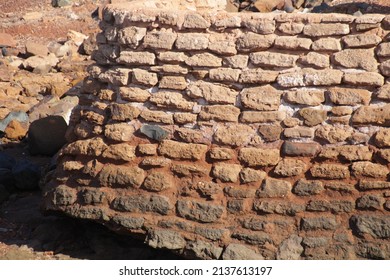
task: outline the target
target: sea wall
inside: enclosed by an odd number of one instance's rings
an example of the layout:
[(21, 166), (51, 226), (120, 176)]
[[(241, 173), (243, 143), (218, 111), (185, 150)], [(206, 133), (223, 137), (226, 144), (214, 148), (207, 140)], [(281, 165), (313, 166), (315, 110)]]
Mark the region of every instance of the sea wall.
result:
[(78, 108), (73, 112), (67, 137), (69, 142), (60, 152), (57, 167), (50, 175), (52, 179), (46, 186), (45, 208), (78, 218), (95, 220), (117, 231), (139, 237), (152, 247), (170, 249), (189, 258), (220, 259), (390, 259), (390, 190), (389, 173), (390, 149), (390, 40), (390, 15), (367, 15), (356, 17), (340, 14), (292, 14), (228, 13), (221, 11), (200, 12), (185, 10), (142, 8), (120, 4), (106, 6), (101, 24), (102, 32), (96, 37), (100, 48), (93, 54), (96, 64), (89, 69), (90, 76), (84, 82)]

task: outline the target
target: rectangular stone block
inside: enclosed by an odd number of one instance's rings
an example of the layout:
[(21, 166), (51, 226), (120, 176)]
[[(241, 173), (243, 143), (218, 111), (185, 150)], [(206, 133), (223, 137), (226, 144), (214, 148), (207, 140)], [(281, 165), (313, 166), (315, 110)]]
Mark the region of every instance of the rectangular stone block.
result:
[(257, 69), (249, 69), (243, 70), (240, 76), (240, 82), (242, 83), (257, 84), (267, 84), (275, 82), (279, 72), (275, 71), (268, 71), (256, 68)]
[(119, 89), (119, 93), (122, 100), (124, 100), (132, 102), (146, 102), (149, 98), (151, 94), (146, 90), (142, 88), (134, 86), (129, 86), (127, 87), (120, 87)]
[(158, 49), (171, 50), (175, 41), (176, 41), (177, 35), (176, 33), (165, 31), (151, 31), (153, 32), (148, 32), (145, 36), (143, 40), (143, 46), (146, 48), (154, 49)]
[(182, 143), (170, 140), (165, 140), (158, 146), (158, 151), (160, 155), (175, 159), (179, 159), (198, 160), (204, 157), (207, 150), (207, 146), (200, 144), (190, 144)]
[(240, 161), (244, 163), (244, 164), (252, 167), (255, 166), (272, 166), (277, 165), (277, 164), (280, 160), (280, 151), (277, 149), (271, 149), (251, 148), (243, 148), (239, 151), (239, 155), (238, 157)]
[(178, 50), (183, 50), (187, 51), (192, 50), (204, 50), (208, 48), (209, 44), (209, 34), (197, 33), (179, 33), (176, 40), (175, 45)]
[(216, 56), (209, 53), (199, 53), (201, 54), (196, 54), (187, 58), (185, 62), (188, 66), (197, 67), (218, 67), (222, 66), (222, 59)]
[(307, 38), (299, 38), (292, 36), (280, 36), (275, 39), (275, 41), (274, 46), (279, 49), (288, 50), (295, 50), (293, 51), (300, 50), (310, 50), (312, 42), (312, 40)]
[(293, 67), (299, 57), (295, 55), (293, 55), (271, 52), (254, 52), (256, 53), (251, 53), (249, 56), (251, 62), (255, 65), (273, 67), (279, 67), (286, 68)]
[(238, 122), (238, 118), (240, 114), (240, 109), (234, 106), (230, 105), (214, 105), (212, 106), (202, 106), (201, 112), (199, 114), (199, 119), (208, 121), (210, 120), (219, 121), (226, 122), (224, 121), (231, 122)]
[(265, 85), (267, 86), (258, 87), (244, 88), (240, 93), (240, 99), (242, 104), (244, 108), (249, 109), (261, 111), (273, 111), (278, 110), (280, 105), (281, 97), (282, 92), (278, 91), (273, 87), (269, 85)]
[(250, 32), (248, 32), (243, 35), (237, 39), (237, 50), (245, 52), (251, 52), (256, 51), (265, 50), (271, 47), (273, 44), (275, 40), (276, 36), (272, 34), (273, 35), (261, 35)]
[(211, 80), (223, 82), (237, 82), (239, 78), (241, 72), (242, 71), (238, 69), (222, 68), (219, 68), (215, 69), (211, 69), (209, 72), (209, 77)]
[(158, 84), (159, 88), (166, 89), (171, 89), (182, 90), (186, 89), (187, 85), (187, 83), (184, 77), (180, 76), (163, 76)]
[(343, 78), (343, 82), (346, 84), (354, 86), (374, 86), (378, 87), (383, 85), (384, 83), (384, 77), (378, 73), (374, 72), (363, 72), (361, 73), (345, 73)]
[(187, 95), (193, 98), (203, 98), (210, 104), (235, 104), (238, 93), (237, 91), (226, 86), (202, 81), (197, 81), (190, 84), (187, 89)]
[(224, 55), (233, 55), (237, 54), (236, 44), (236, 40), (235, 35), (214, 33), (210, 35), (209, 40), (209, 44), (208, 49), (213, 52), (217, 54)]
[(321, 147), (318, 143), (314, 142), (302, 143), (285, 141), (282, 147), (282, 151), (284, 155), (291, 156), (292, 156), (314, 157), (321, 149)]
[(173, 115), (171, 114), (166, 113), (162, 111), (156, 111), (145, 109), (141, 111), (140, 116), (140, 117), (146, 121), (151, 122), (163, 123), (168, 124), (172, 124), (174, 123), (173, 119)]
[(310, 37), (332, 36), (349, 34), (350, 30), (349, 25), (345, 24), (337, 23), (331, 23), (327, 24), (321, 23), (313, 23), (315, 24), (310, 24), (305, 26), (303, 30), (303, 34)]
[(301, 226), (300, 224), (301, 229), (306, 231), (325, 230), (334, 230), (338, 227), (338, 223), (334, 217), (322, 217), (318, 218), (302, 218), (301, 221)]
[(167, 108), (171, 108), (181, 110), (188, 111), (192, 111), (193, 107), (196, 104), (193, 102), (187, 101), (184, 97), (182, 93), (174, 91), (160, 91), (156, 93), (155, 93), (150, 97), (149, 101), (154, 104), (155, 104), (159, 107)]
[(243, 111), (240, 118), (240, 121), (246, 123), (266, 123), (279, 122), (285, 119), (286, 117), (286, 112), (280, 111), (270, 111), (266, 112), (250, 111)]
[(348, 166), (341, 165), (337, 164), (318, 164), (313, 166), (310, 170), (311, 173), (313, 177), (317, 178), (330, 179), (345, 179), (350, 177), (350, 173), (348, 167)]
[(155, 54), (151, 52), (143, 51), (144, 52), (130, 51), (122, 51), (116, 61), (120, 64), (130, 65), (134, 66), (139, 65), (154, 65), (155, 63)]
[(210, 203), (203, 203), (194, 201), (182, 200), (178, 200), (176, 207), (179, 216), (183, 217), (187, 219), (205, 223), (215, 222), (220, 219), (224, 211), (223, 207), (219, 205), (214, 205)]

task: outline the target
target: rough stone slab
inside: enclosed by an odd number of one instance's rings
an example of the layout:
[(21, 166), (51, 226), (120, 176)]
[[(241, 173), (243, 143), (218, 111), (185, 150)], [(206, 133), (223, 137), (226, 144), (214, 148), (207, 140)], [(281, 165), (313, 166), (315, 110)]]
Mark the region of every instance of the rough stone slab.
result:
[(315, 164), (310, 170), (311, 173), (313, 177), (317, 178), (330, 179), (346, 179), (350, 177), (348, 166), (341, 165), (337, 164)]
[(257, 191), (256, 193), (257, 197), (262, 198), (281, 198), (285, 197), (290, 193), (292, 188), (291, 183), (288, 182), (284, 180), (279, 180), (271, 178), (266, 178), (263, 182), (261, 186)]
[(280, 105), (281, 92), (276, 90), (275, 88), (269, 85), (264, 86), (260, 87), (245, 88), (240, 92), (240, 96), (241, 102), (244, 108), (249, 109), (261, 111), (273, 111), (278, 109)]
[(290, 156), (314, 157), (321, 149), (321, 147), (318, 143), (314, 142), (310, 143), (303, 143), (295, 142), (285, 141), (282, 147), (282, 151), (285, 155)]
[(145, 172), (141, 169), (135, 166), (123, 166), (108, 164), (104, 166), (99, 175), (99, 181), (102, 186), (113, 187), (117, 186), (129, 188), (138, 188), (142, 183), (145, 177)]
[(117, 59), (117, 63), (122, 64), (134, 66), (143, 65), (154, 65), (155, 63), (155, 54), (151, 52), (143, 51), (144, 52), (130, 51), (122, 51)]
[(301, 160), (285, 158), (280, 161), (277, 165), (274, 170), (274, 173), (280, 176), (284, 177), (288, 177), (297, 176), (303, 174), (306, 170), (306, 166), (305, 162), (301, 161)]
[(372, 72), (365, 72), (361, 73), (345, 73), (345, 74), (343, 78), (343, 83), (355, 86), (374, 86), (378, 87), (383, 85), (384, 83), (384, 77), (378, 73)]
[(190, 144), (182, 143), (170, 140), (165, 140), (159, 145), (158, 150), (159, 154), (165, 156), (175, 159), (181, 159), (198, 160), (204, 157), (207, 149), (207, 145), (197, 144)]
[(184, 200), (178, 200), (176, 206), (177, 211), (179, 216), (183, 217), (190, 220), (193, 220), (205, 223), (209, 223), (214, 222), (220, 219), (224, 211), (223, 206), (216, 205), (209, 203), (204, 203), (192, 201)]
[(305, 69), (303, 70), (280, 74), (277, 79), (278, 84), (283, 87), (292, 87), (315, 86), (324, 86), (337, 85), (341, 83), (343, 76), (343, 72), (339, 70), (329, 69), (321, 70)]
[(214, 165), (212, 171), (212, 175), (223, 182), (231, 182), (233, 183), (238, 181), (239, 174), (241, 170), (241, 165), (235, 164), (231, 164), (219, 163)]
[(334, 103), (338, 105), (352, 105), (352, 106), (360, 104), (367, 105), (370, 103), (371, 97), (371, 92), (367, 90), (361, 89), (352, 88), (338, 87), (327, 88), (327, 93), (329, 94), (330, 100)]
[(150, 93), (146, 90), (140, 87), (133, 86), (130, 86), (126, 87), (120, 87), (119, 89), (119, 93), (122, 100), (124, 100), (134, 102), (144, 102), (148, 100), (150, 96)]
[(256, 53), (251, 53), (249, 56), (251, 62), (256, 65), (263, 66), (280, 67), (289, 68), (294, 66), (296, 62), (299, 57), (295, 55), (284, 54), (280, 53), (270, 52), (254, 52)]
[(207, 53), (199, 53), (201, 54), (196, 54), (187, 58), (185, 61), (186, 64), (193, 67), (218, 67), (222, 66), (222, 59), (217, 56)]
[(159, 107), (168, 108), (172, 108), (185, 111), (192, 111), (193, 108), (195, 104), (194, 102), (187, 101), (182, 93), (175, 91), (159, 91), (151, 96), (149, 100), (151, 103), (155, 104)]
[(153, 248), (175, 250), (184, 248), (186, 244), (185, 240), (178, 232), (169, 230), (153, 230), (149, 232), (148, 233), (148, 234), (145, 242), (150, 246)]
[(272, 166), (277, 165), (280, 159), (279, 150), (277, 149), (270, 149), (250, 148), (242, 148), (239, 152), (239, 160), (243, 162), (245, 164), (249, 166)]
[(349, 34), (350, 30), (349, 25), (345, 24), (337, 23), (322, 24), (318, 23), (313, 23), (315, 24), (310, 24), (305, 26), (303, 30), (303, 34), (310, 37), (318, 37), (327, 36), (344, 35)]
[(211, 106), (202, 106), (202, 110), (199, 114), (199, 119), (201, 120), (205, 120), (207, 121), (212, 120), (226, 122), (224, 121), (231, 122), (238, 122), (238, 118), (240, 114), (240, 109), (232, 105), (213, 105)]
[(309, 52), (307, 55), (301, 58), (300, 57), (299, 63), (303, 64), (304, 65), (313, 66), (311, 67), (321, 69), (328, 68), (329, 68), (330, 62), (330, 57), (327, 55), (321, 54), (314, 52)]
[(172, 32), (162, 31), (154, 31), (152, 32), (148, 32), (145, 36), (143, 40), (143, 45), (145, 48), (170, 50), (172, 49), (177, 37), (177, 34)]
[(190, 51), (191, 50), (204, 50), (208, 48), (209, 44), (209, 36), (208, 34), (198, 33), (179, 33), (176, 40), (175, 45), (178, 50)]
[(316, 106), (321, 104), (325, 102), (325, 98), (324, 91), (322, 90), (312, 90), (302, 89), (298, 89), (293, 91), (288, 91), (284, 94), (284, 98), (287, 102), (295, 104), (305, 105)]
[(235, 147), (244, 145), (248, 143), (254, 135), (255, 131), (249, 126), (241, 124), (234, 124), (236, 125), (222, 126), (218, 127), (217, 130), (214, 135), (214, 140), (218, 143)]
[(223, 85), (218, 85), (218, 84), (201, 81), (197, 81), (190, 84), (187, 89), (187, 95), (193, 98), (204, 98), (208, 103), (213, 104), (235, 104), (238, 92)]
[(347, 49), (333, 54), (333, 60), (335, 64), (346, 68), (361, 69), (374, 72), (378, 68), (378, 64), (376, 59), (374, 56), (374, 49)]
[(237, 54), (236, 43), (236, 37), (229, 34), (220, 34), (214, 33), (216, 34), (211, 34), (209, 38), (209, 44), (208, 49), (213, 52), (217, 54), (224, 55), (233, 55)]
[(299, 38), (292, 36), (280, 36), (282, 37), (277, 37), (274, 44), (274, 47), (285, 50), (295, 50), (293, 51), (300, 50), (310, 50), (312, 42), (312, 40), (307, 38)]
[(315, 51), (328, 51), (332, 52), (341, 51), (342, 49), (340, 40), (335, 38), (320, 38), (312, 43), (312, 49)]
[(267, 84), (275, 82), (278, 75), (278, 71), (268, 71), (257, 68), (253, 69), (247, 69), (242, 71), (240, 76), (240, 80), (238, 80), (242, 83), (257, 84)]
[(387, 216), (381, 216), (363, 215), (359, 216), (355, 215), (351, 217), (351, 221), (357, 231), (358, 234), (361, 235), (369, 234), (374, 238), (386, 239), (390, 237), (390, 218)]
[(301, 221), (301, 229), (306, 231), (323, 230), (335, 230), (338, 226), (338, 224), (335, 218), (327, 217), (321, 217), (319, 218), (302, 218)]
[(382, 40), (380, 37), (374, 34), (358, 34), (354, 35), (349, 35), (342, 38), (342, 42), (344, 43), (347, 48), (368, 48), (373, 47), (379, 44)]
[(275, 40), (276, 36), (272, 34), (270, 35), (261, 35), (250, 32), (248, 32), (243, 35), (237, 39), (237, 43), (236, 43), (238, 52), (239, 51), (248, 52), (252, 52), (256, 51), (265, 50), (271, 47), (273, 44)]
[(241, 122), (248, 123), (269, 123), (281, 121), (285, 119), (286, 117), (286, 112), (278, 111), (259, 112), (255, 111), (243, 111), (241, 115), (240, 120)]
[(211, 80), (222, 82), (237, 82), (239, 78), (241, 72), (242, 71), (238, 69), (222, 68), (218, 68), (214, 69), (211, 69), (209, 72), (209, 76)]
[(390, 105), (386, 105), (382, 106), (362, 106), (358, 108), (355, 112), (352, 117), (352, 123), (355, 125), (365, 125), (372, 124), (382, 126), (390, 126)]

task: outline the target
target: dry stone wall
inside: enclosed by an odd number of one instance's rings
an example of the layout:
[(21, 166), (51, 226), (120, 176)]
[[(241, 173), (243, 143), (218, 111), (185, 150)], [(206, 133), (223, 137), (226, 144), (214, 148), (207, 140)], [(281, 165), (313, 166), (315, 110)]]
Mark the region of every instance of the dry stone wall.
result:
[(152, 247), (169, 249), (191, 258), (214, 259), (390, 259), (390, 190), (389, 173), (390, 149), (390, 40), (390, 16), (374, 15), (355, 17), (347, 15), (279, 14), (231, 14), (223, 12), (172, 11), (111, 5), (106, 7), (101, 25), (102, 31), (97, 37), (100, 49), (93, 55), (96, 62), (84, 84), (80, 105), (73, 113), (68, 138), (69, 143), (62, 150), (50, 182), (46, 187), (46, 209), (63, 212), (73, 217), (96, 220), (115, 230), (141, 237)]

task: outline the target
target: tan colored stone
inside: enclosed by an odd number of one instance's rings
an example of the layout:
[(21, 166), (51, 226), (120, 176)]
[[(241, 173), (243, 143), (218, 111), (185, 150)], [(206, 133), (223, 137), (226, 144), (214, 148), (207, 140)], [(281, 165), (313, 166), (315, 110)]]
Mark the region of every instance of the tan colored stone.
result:
[(133, 138), (135, 130), (135, 129), (132, 125), (125, 123), (118, 123), (114, 124), (109, 124), (105, 125), (104, 136), (111, 140), (125, 142), (129, 141)]
[(284, 98), (287, 102), (295, 104), (305, 105), (316, 106), (321, 104), (326, 101), (325, 100), (324, 92), (325, 91), (321, 90), (298, 89), (293, 91), (288, 91), (285, 93)]
[(249, 126), (240, 124), (235, 124), (233, 125), (219, 126), (216, 131), (214, 135), (214, 140), (219, 143), (224, 145), (235, 146), (233, 147), (242, 146), (250, 142), (252, 137), (255, 135), (255, 131)]
[(390, 100), (390, 83), (384, 85), (378, 90), (377, 94), (377, 98), (385, 100)]
[(218, 84), (201, 81), (197, 81), (190, 84), (187, 90), (187, 95), (193, 98), (204, 98), (208, 103), (213, 104), (235, 104), (238, 92), (223, 85), (218, 85)]
[(312, 157), (316, 156), (319, 151), (321, 150), (321, 146), (318, 143), (314, 142), (297, 142), (285, 141), (282, 148), (282, 153), (283, 151), (284, 155), (291, 156), (295, 156)]
[(158, 84), (159, 88), (167, 89), (171, 89), (182, 90), (186, 89), (187, 85), (187, 83), (184, 77), (180, 76), (163, 76)]
[(200, 130), (185, 128), (177, 128), (175, 132), (178, 137), (181, 140), (185, 142), (190, 143), (207, 144), (211, 142), (210, 139), (209, 139), (206, 137), (204, 132)]
[(256, 112), (258, 111), (243, 111), (241, 115), (240, 120), (241, 122), (248, 123), (270, 123), (282, 121), (286, 118), (286, 112), (280, 111)]
[(238, 118), (240, 114), (240, 109), (234, 106), (230, 105), (214, 105), (210, 106), (202, 106), (202, 110), (199, 114), (199, 118), (202, 120), (207, 120), (205, 121), (213, 120), (217, 121), (238, 122)]
[(375, 58), (373, 49), (347, 49), (333, 54), (333, 61), (338, 65), (348, 68), (359, 69), (363, 69), (367, 71), (374, 71), (378, 68), (378, 64)]
[(345, 179), (349, 178), (350, 174), (347, 166), (335, 164), (315, 164), (310, 170), (312, 176), (316, 178), (331, 179)]
[(185, 53), (181, 52), (174, 52), (169, 51), (165, 52), (160, 52), (157, 57), (161, 62), (170, 63), (177, 63), (184, 62), (187, 58), (188, 57)]
[(279, 36), (281, 37), (277, 37), (275, 41), (274, 46), (279, 49), (292, 50), (310, 50), (311, 45), (312, 43), (312, 39), (293, 37), (295, 36)]
[(345, 73), (343, 80), (345, 84), (347, 84), (355, 86), (382, 86), (384, 83), (384, 77), (381, 75), (377, 73), (373, 72), (365, 72), (361, 73)]
[(212, 148), (209, 153), (210, 158), (216, 160), (228, 160), (233, 158), (234, 156), (234, 152), (232, 149), (224, 148)]
[(131, 86), (127, 87), (120, 87), (119, 89), (119, 93), (122, 100), (124, 100), (132, 102), (145, 102), (149, 99), (150, 95), (150, 93), (146, 90), (142, 88), (134, 86)]
[(102, 138), (97, 137), (85, 140), (78, 140), (69, 144), (63, 148), (62, 153), (72, 155), (83, 155), (96, 156), (100, 156), (101, 154), (107, 147)]
[(171, 50), (175, 41), (176, 41), (177, 35), (178, 34), (171, 32), (173, 31), (160, 30), (162, 31), (156, 31), (148, 32), (145, 36), (143, 40), (143, 46), (146, 48), (154, 49), (158, 49)]
[(390, 55), (390, 42), (385, 42), (387, 43), (383, 43), (378, 46), (376, 50), (376, 54), (381, 57), (389, 57)]
[(237, 50), (245, 52), (252, 52), (256, 51), (265, 50), (271, 47), (273, 44), (275, 40), (276, 36), (272, 34), (270, 35), (261, 35), (250, 32), (248, 32), (243, 35), (237, 39)]
[(245, 164), (251, 167), (256, 166), (272, 166), (277, 165), (280, 160), (279, 150), (277, 149), (271, 149), (249, 148), (242, 148), (239, 152), (239, 160), (243, 162)]
[(308, 108), (304, 108), (299, 110), (299, 114), (304, 120), (304, 124), (310, 126), (315, 126), (322, 123), (323, 122), (327, 119), (327, 111), (318, 109)]
[(349, 138), (352, 134), (353, 130), (348, 126), (349, 127), (338, 127), (329, 125), (325, 125), (320, 127), (316, 130), (315, 135), (319, 139), (327, 141), (329, 143), (334, 144), (340, 142), (342, 142)]
[(176, 123), (180, 124), (195, 123), (197, 119), (197, 115), (196, 114), (188, 113), (175, 113), (173, 117), (175, 122)]
[(118, 42), (121, 44), (134, 49), (138, 47), (140, 42), (144, 37), (146, 34), (147, 29), (145, 28), (138, 27), (134, 26), (129, 26), (131, 27), (126, 27), (118, 31)]
[(246, 68), (248, 64), (249, 56), (247, 55), (243, 55), (239, 54), (241, 55), (237, 55), (225, 57), (223, 59), (223, 66), (233, 68), (237, 68), (241, 69)]
[(334, 88), (328, 88), (327, 93), (329, 94), (330, 100), (334, 103), (338, 105), (355, 105), (362, 104), (367, 105), (370, 103), (371, 97), (371, 92), (367, 90), (362, 89), (350, 88), (336, 87), (332, 87)]
[(223, 182), (233, 182), (233, 183), (238, 181), (239, 174), (241, 170), (241, 166), (237, 164), (232, 164), (218, 163), (213, 166), (212, 173), (213, 177), (217, 178)]
[(378, 156), (379, 154), (380, 158), (388, 162), (390, 162), (390, 149), (382, 149), (378, 151)]
[(345, 24), (337, 23), (331, 23), (327, 24), (319, 23), (313, 23), (315, 24), (310, 24), (305, 26), (303, 30), (303, 34), (307, 36), (314, 37), (328, 36), (343, 35), (349, 34), (350, 30), (349, 25)]
[(235, 35), (214, 33), (210, 35), (209, 40), (210, 42), (208, 48), (211, 51), (218, 54), (225, 55), (233, 55), (237, 54), (236, 45), (236, 40)]
[(289, 128), (291, 127), (295, 127), (295, 126), (299, 125), (300, 121), (298, 118), (289, 117), (283, 120), (283, 125)]
[(332, 114), (338, 116), (342, 116), (351, 115), (353, 111), (354, 110), (350, 107), (346, 106), (336, 106), (331, 108), (333, 109), (331, 110)]
[(305, 138), (313, 138), (314, 136), (314, 130), (312, 129), (313, 128), (301, 126), (303, 127), (298, 127), (288, 128), (284, 129), (284, 137), (289, 138), (298, 138), (296, 139)]
[(303, 29), (305, 25), (302, 23), (286, 22), (280, 24), (277, 29), (281, 32), (290, 35), (296, 35), (302, 33)]
[(280, 135), (283, 129), (279, 126), (281, 125), (263, 125), (259, 126), (259, 133), (262, 137), (262, 139), (268, 142), (270, 142), (280, 140)]
[(303, 57), (298, 61), (302, 64), (314, 67), (314, 68), (318, 68), (322, 69), (323, 68), (328, 68), (330, 64), (330, 60), (328, 55), (325, 55), (314, 52), (310, 52), (305, 56)]
[(99, 175), (99, 181), (102, 186), (109, 187), (113, 187), (117, 186), (129, 188), (138, 188), (142, 183), (145, 177), (145, 172), (141, 169), (135, 166), (122, 166), (110, 164), (106, 164), (101, 171)]
[(157, 74), (148, 72), (148, 71), (140, 69), (133, 69), (132, 73), (132, 82), (135, 84), (137, 84), (145, 86), (154, 86), (158, 83), (158, 79)]
[(259, 52), (251, 53), (249, 56), (250, 60), (253, 64), (261, 66), (282, 67), (293, 67), (299, 57), (295, 55), (284, 54), (280, 53), (269, 52), (263, 51), (265, 52)]
[(385, 177), (389, 174), (389, 169), (385, 166), (382, 165), (369, 162), (356, 162), (354, 163), (353, 163), (351, 168), (352, 172), (355, 177), (371, 177), (376, 178)]
[(149, 100), (151, 103), (155, 104), (159, 107), (168, 108), (172, 108), (187, 111), (192, 111), (193, 107), (196, 104), (193, 102), (187, 101), (184, 97), (180, 92), (170, 91), (159, 91), (151, 96)]
[(171, 114), (166, 113), (162, 111), (156, 111), (145, 109), (140, 113), (140, 117), (146, 121), (153, 122), (169, 124), (173, 124), (174, 123), (173, 119), (173, 115)]
[(175, 74), (181, 74), (183, 75), (188, 74), (188, 69), (179, 65), (163, 64), (165, 65), (159, 66), (154, 66), (150, 67), (150, 71), (158, 73)]
[(355, 112), (352, 117), (352, 123), (355, 125), (366, 125), (370, 124), (384, 126), (389, 126), (390, 124), (390, 106), (388, 103), (387, 105), (381, 106), (362, 106), (358, 108)]
[(342, 49), (341, 44), (339, 39), (331, 38), (321, 38), (313, 42), (312, 47), (313, 50), (316, 51), (329, 51), (334, 52), (343, 50)]
[(145, 179), (143, 183), (143, 188), (149, 191), (158, 192), (169, 189), (173, 188), (173, 184), (172, 179), (168, 174), (160, 172), (152, 172), (152, 173), (148, 175)]
[(273, 34), (275, 30), (275, 21), (271, 19), (267, 18), (259, 17), (243, 17), (242, 20), (242, 26), (243, 26), (254, 32), (258, 34)]
[(261, 111), (271, 111), (276, 110), (279, 108), (281, 96), (281, 92), (277, 90), (273, 87), (269, 85), (265, 85), (267, 86), (249, 88), (245, 88), (241, 91), (240, 96), (243, 107), (247, 109), (251, 109)]
[(382, 148), (386, 147), (390, 147), (390, 129), (386, 128), (383, 128), (376, 133), (374, 138), (375, 144), (378, 147)]
[(206, 50), (209, 44), (209, 36), (208, 34), (198, 33), (179, 33), (176, 40), (175, 45), (178, 50), (183, 50), (187, 51), (190, 50)]
[(343, 43), (344, 43), (347, 48), (367, 48), (374, 47), (379, 44), (382, 40), (380, 37), (374, 34), (358, 34), (354, 35), (349, 35), (342, 38)]
[(211, 69), (209, 72), (209, 76), (211, 80), (219, 81), (224, 82), (236, 82), (238, 81), (241, 70), (237, 69), (223, 68), (218, 68), (214, 69)]
[(185, 15), (183, 25), (184, 28), (195, 29), (206, 29), (210, 27), (210, 22), (203, 17), (198, 13), (196, 13), (190, 12)]
[(216, 56), (209, 53), (199, 53), (201, 54), (196, 54), (192, 56), (187, 58), (185, 61), (186, 64), (193, 67), (218, 67), (222, 66), (222, 59)]
[(294, 159), (282, 159), (275, 168), (274, 171), (277, 175), (285, 177), (289, 177), (296, 176), (303, 174), (306, 170), (306, 165), (303, 161)]
[(240, 173), (240, 179), (242, 183), (249, 183), (262, 181), (266, 178), (267, 174), (264, 171), (252, 169), (253, 168), (243, 168)]
[(331, 159), (336, 160), (359, 161), (368, 161), (372, 159), (372, 153), (367, 146), (366, 146), (344, 145), (346, 146), (328, 147), (324, 147), (318, 156), (321, 158)]
[(390, 60), (389, 60), (382, 62), (380, 65), (380, 70), (383, 75), (387, 77), (390, 77)]
[(123, 104), (113, 103), (115, 104), (111, 104), (109, 108), (110, 108), (111, 118), (112, 120), (121, 121), (128, 121), (134, 119), (138, 117), (140, 113), (140, 110), (136, 107), (133, 106), (129, 104)]
[(292, 188), (291, 183), (287, 181), (283, 180), (279, 180), (271, 178), (266, 178), (263, 182), (261, 186), (257, 191), (256, 193), (257, 197), (262, 198), (274, 198), (278, 197), (281, 198), (285, 197), (291, 192)]
[(135, 159), (135, 147), (125, 143), (120, 143), (122, 144), (116, 144), (108, 146), (106, 150), (102, 153), (102, 157), (116, 160), (131, 161), (134, 157)]
[(148, 168), (154, 168), (170, 166), (172, 162), (170, 159), (163, 157), (144, 157), (140, 163), (139, 162), (139, 166), (140, 166)]
[(308, 69), (301, 69), (303, 70), (292, 72), (284, 73), (279, 75), (277, 79), (278, 84), (283, 87), (292, 87), (313, 86), (325, 86), (336, 85), (340, 84), (343, 76), (343, 72), (339, 70), (331, 69), (320, 70)]
[(5, 135), (8, 139), (15, 140), (19, 140), (21, 139), (27, 134), (28, 130), (28, 123), (19, 122), (19, 121), (14, 119), (10, 121), (4, 131)]
[(240, 81), (241, 83), (262, 84), (267, 84), (275, 82), (278, 75), (278, 71), (268, 71), (257, 68), (253, 69), (249, 69), (243, 70), (240, 76)]
[(139, 144), (137, 147), (137, 151), (142, 155), (144, 155), (151, 156), (156, 155), (157, 151), (157, 145), (155, 144)]
[(204, 157), (207, 150), (207, 146), (200, 144), (187, 144), (169, 140), (165, 140), (158, 146), (158, 152), (160, 155), (175, 159), (199, 160)]
[(131, 65), (131, 66), (142, 65), (154, 65), (155, 63), (155, 54), (151, 52), (143, 51), (144, 52), (130, 51), (122, 51), (120, 54), (119, 58), (117, 58), (117, 62), (120, 64)]
[(180, 163), (182, 164), (174, 164), (171, 169), (173, 173), (174, 173), (180, 177), (199, 176), (209, 176), (210, 170), (202, 167), (195, 163), (190, 165), (188, 164), (184, 164)]

